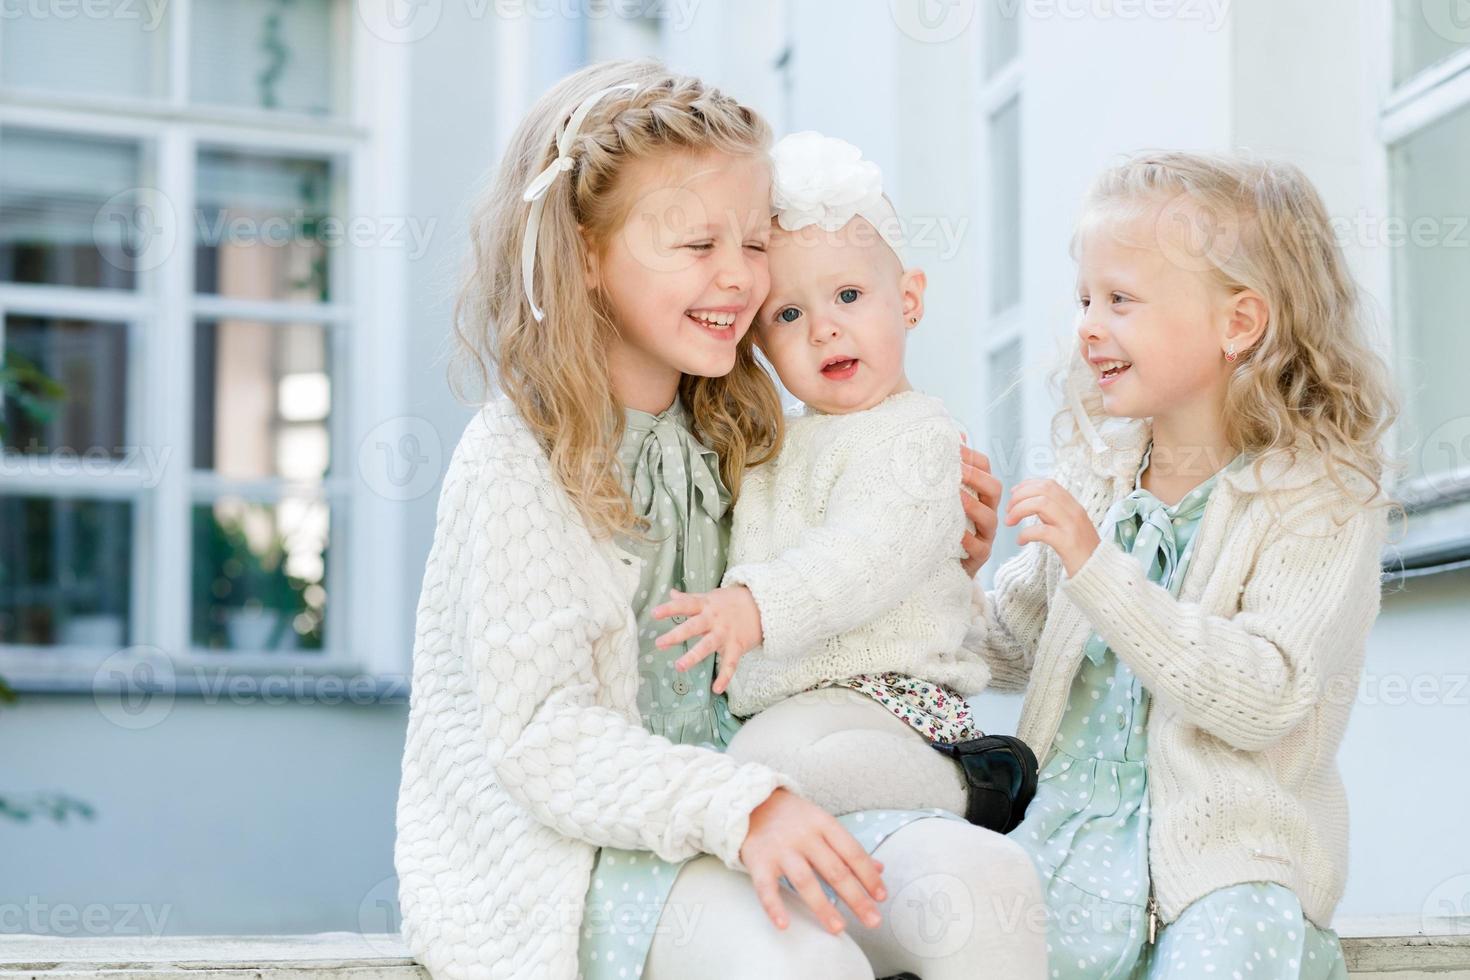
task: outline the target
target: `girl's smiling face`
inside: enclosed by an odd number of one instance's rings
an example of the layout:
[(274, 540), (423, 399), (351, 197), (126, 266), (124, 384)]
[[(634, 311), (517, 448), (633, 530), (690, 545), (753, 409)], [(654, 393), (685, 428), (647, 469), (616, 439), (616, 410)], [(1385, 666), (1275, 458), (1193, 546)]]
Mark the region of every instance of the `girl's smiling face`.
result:
[[(1155, 244), (1156, 213), (1152, 208), (1146, 215), (1122, 221), (1101, 216), (1089, 221), (1077, 238), (1078, 337), (1082, 354), (1091, 364), (1108, 415), (1134, 418), (1188, 416), (1221, 409), (1230, 366), (1223, 355), (1233, 293), (1204, 273), (1170, 260), (1167, 251)], [(1113, 372), (1119, 361), (1126, 365)]]
[(682, 374), (719, 378), (735, 366), (737, 349), (770, 287), (766, 250), (770, 236), (770, 164), (764, 156), (737, 157), (719, 153), (671, 153), (630, 163), (615, 192), (628, 201), (624, 223), (600, 249), (589, 249), (588, 287), (600, 290), (619, 333), (609, 356), (615, 391), (624, 404), (655, 413), (672, 403)]

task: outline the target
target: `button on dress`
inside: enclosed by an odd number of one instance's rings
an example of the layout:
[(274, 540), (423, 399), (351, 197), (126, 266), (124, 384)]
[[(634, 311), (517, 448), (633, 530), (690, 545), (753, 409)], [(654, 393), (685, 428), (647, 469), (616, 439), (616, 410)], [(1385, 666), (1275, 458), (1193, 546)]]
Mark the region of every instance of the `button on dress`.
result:
[[(1087, 639), (1050, 758), (1040, 771), (1038, 789), (1022, 823), (1009, 834), (1026, 848), (1036, 863), (1046, 890), (1049, 976), (1060, 980), (1179, 977), (1346, 978), (1346, 970), (1337, 936), (1306, 921), (1294, 893), (1277, 883), (1249, 882), (1212, 892), (1191, 904), (1178, 919), (1158, 930), (1156, 946), (1147, 942), (1147, 908), (1149, 895), (1147, 734), (1150, 694), (1095, 630)], [(1170, 507), (1140, 485), (1153, 447), (1150, 442), (1135, 478), (1135, 489), (1111, 507), (1099, 532), (1142, 563), (1149, 577), (1177, 597), (1190, 561), (1195, 534), (1220, 470)], [(1240, 454), (1226, 468), (1245, 465)]]
[[(725, 569), (729, 541), (731, 496), (720, 479), (718, 455), (696, 439), (687, 409), (677, 397), (668, 409), (655, 415), (628, 407), (619, 458), (623, 481), (638, 514), (649, 522), (648, 543), (624, 536), (619, 544), (644, 558), (634, 604), (639, 650), (638, 709), (647, 730), (675, 741), (723, 752), (742, 723), (728, 710), (725, 695), (712, 693), (716, 657), (709, 657), (681, 673), (672, 664), (697, 642), (692, 640), (659, 651), (655, 639), (675, 626), (672, 620), (654, 620), (650, 611), (668, 598), (670, 588), (697, 594), (718, 588)], [(668, 863), (651, 852), (602, 847), (594, 861), (579, 945), (579, 968), (584, 979), (640, 977), (654, 935), (683, 928), (680, 922), (660, 920), (664, 905), (682, 863)], [(919, 818), (965, 819), (940, 809), (910, 811), (860, 811), (836, 817), (870, 854), (888, 835)], [(823, 882), (829, 900), (837, 894)], [(784, 875), (781, 883), (795, 895)]]

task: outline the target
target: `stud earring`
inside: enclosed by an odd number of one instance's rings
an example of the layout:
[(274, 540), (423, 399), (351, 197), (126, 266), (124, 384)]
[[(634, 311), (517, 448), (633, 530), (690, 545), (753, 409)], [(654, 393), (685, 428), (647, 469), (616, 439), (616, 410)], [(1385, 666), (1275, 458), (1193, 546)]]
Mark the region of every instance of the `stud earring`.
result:
[(914, 316), (910, 316), (909, 321), (911, 325), (918, 323), (918, 317)]
[(1227, 361), (1232, 362), (1237, 361), (1238, 355), (1235, 350), (1235, 346), (1232, 341), (1228, 346), (1225, 356)]

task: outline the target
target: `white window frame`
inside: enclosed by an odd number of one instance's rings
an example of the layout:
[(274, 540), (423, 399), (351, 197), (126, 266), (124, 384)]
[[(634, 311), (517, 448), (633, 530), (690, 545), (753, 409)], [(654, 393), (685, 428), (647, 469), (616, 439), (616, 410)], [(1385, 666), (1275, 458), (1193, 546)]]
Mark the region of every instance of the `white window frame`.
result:
[[(357, 469), (358, 446), (379, 421), (403, 418), (405, 331), (393, 311), (403, 311), (408, 263), (400, 248), (339, 246), (331, 252), (332, 302), (306, 305), (238, 301), (194, 295), (193, 223), (195, 164), (199, 148), (216, 147), (326, 157), (333, 161), (333, 213), (405, 217), (409, 46), (376, 39), (355, 11), (353, 0), (332, 0), (333, 29), (343, 48), (334, 82), (339, 114), (328, 118), (300, 113), (197, 105), (187, 102), (189, 0), (175, 0), (168, 6), (168, 93), (156, 99), (79, 96), (0, 86), (0, 125), (134, 138), (151, 150), (156, 170), (143, 176), (176, 204), (176, 246), (158, 269), (140, 271), (135, 292), (0, 283), (0, 329), (6, 312), (116, 319), (129, 323), (129, 414), (125, 434), (129, 446), (173, 447), (159, 485), (149, 489), (142, 471), (117, 464), (106, 475), (71, 480), (55, 475), (6, 477), (6, 493), (134, 500), (129, 646), (121, 650), (50, 645), (0, 645), (0, 674), (15, 690), (113, 690), (128, 685), (137, 665), (168, 660), (177, 693), (204, 693), (224, 678), (280, 679), (283, 673), (310, 689), (328, 677), (352, 699), (399, 700), (407, 696), (411, 652), (395, 642), (408, 635), (404, 602), (387, 602), (418, 579), (405, 571), (407, 506), (371, 492)], [(193, 403), (192, 353), (196, 317), (214, 314), (327, 323), (332, 331), (329, 353), (333, 363), (330, 432), (333, 474), (313, 491), (330, 506), (325, 645), (319, 652), (230, 652), (190, 647), (190, 508), (222, 492), (258, 501), (292, 489), (279, 481), (251, 485), (193, 471), (191, 416), (170, 406)]]
[[(1018, 153), (1024, 170), (1024, 144), (1020, 135), (1024, 131), (1023, 67), (1026, 45), (1024, 17), (1020, 20), (1016, 54), (1006, 63), (989, 74), (985, 18), (981, 18), (976, 33), (975, 60), (976, 126), (981, 193), (976, 195), (978, 212), (973, 227), (984, 229), (993, 228), (991, 209), (995, 181), (991, 135), (993, 118), (1013, 101), (1019, 102)], [(1014, 342), (1017, 346), (1020, 364), (1026, 364), (1027, 346), (1024, 328), (1026, 303), (1024, 233), (1024, 214), (1014, 245), (1017, 251), (1019, 284), (1016, 302), (1001, 310), (992, 312), (991, 297), (992, 282), (990, 271), (996, 262), (991, 234), (982, 235), (979, 243), (978, 308), (985, 312), (985, 338), (982, 348), (983, 363), (977, 372), (986, 379), (985, 404), (993, 407), (1001, 392), (990, 390), (990, 366), (993, 358)], [(996, 568), (1015, 552), (997, 555), (980, 570), (983, 585), (991, 586)], [(991, 430), (993, 411), (982, 412), (983, 438), (988, 445), (997, 435)], [(1019, 439), (1025, 440), (1027, 391), (1023, 388), (1019, 393), (1021, 406)]]
[[(1381, 202), (1381, 213), (1394, 214), (1394, 185), (1389, 161), (1394, 145), (1470, 104), (1470, 47), (1394, 85), (1395, 25), (1393, 4), (1368, 2), (1363, 5), (1365, 46), (1376, 62), (1369, 66), (1369, 103), (1375, 110), (1365, 149), (1372, 199)], [(1397, 480), (1388, 489), (1411, 510), (1405, 536), (1389, 545), (1384, 564), (1395, 577), (1411, 577), (1470, 566), (1470, 465), (1451, 475)], [(1408, 376), (1409, 367), (1404, 361), (1402, 306), (1391, 249), (1379, 249), (1369, 273), (1385, 303), (1392, 326), (1388, 340), (1395, 380), (1402, 383)], [(1413, 452), (1412, 435), (1400, 424), (1394, 426), (1389, 440), (1396, 453)]]

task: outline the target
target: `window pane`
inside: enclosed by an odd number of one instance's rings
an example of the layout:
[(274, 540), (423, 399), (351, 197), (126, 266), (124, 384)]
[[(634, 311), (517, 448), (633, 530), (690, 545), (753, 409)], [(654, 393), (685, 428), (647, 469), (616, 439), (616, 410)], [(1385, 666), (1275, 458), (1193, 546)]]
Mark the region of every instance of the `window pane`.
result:
[(985, 17), (984, 29), (985, 71), (987, 77), (993, 76), (1019, 55), (1021, 4), (1009, 4), (990, 0), (984, 3)]
[(56, 400), (48, 399), (35, 406), (8, 394), (3, 405), (7, 450), (30, 454), (52, 454), (60, 450), (93, 458), (100, 454), (119, 459), (126, 451), (127, 365), (127, 328), (125, 323), (11, 315), (4, 320), (4, 348), (6, 363), (15, 364), (17, 357), (63, 388)]
[(125, 0), (88, 0), (73, 6), (39, 3), (7, 5), (0, 35), (0, 80), (9, 85), (69, 93), (156, 97), (166, 91), (167, 13), (172, 5)]
[(120, 648), (129, 644), (130, 559), (133, 505), (129, 502), (0, 495), (0, 644), (79, 645)]
[(1405, 377), (1404, 435), (1415, 450), (1411, 455), (1409, 478), (1446, 473), (1470, 465), (1470, 388), (1465, 385), (1465, 366), (1470, 363), (1470, 232), (1466, 225), (1470, 215), (1470, 108), (1465, 107), (1400, 143), (1391, 154), (1397, 214), (1405, 232), (1394, 251), (1396, 306), (1399, 322), (1400, 358)]
[(195, 0), (191, 9), (190, 68), (191, 102), (323, 114), (332, 112), (335, 49), (330, 0), (298, 0), (284, 4), (276, 0)]
[(328, 507), (319, 501), (287, 499), (268, 505), (224, 497), (213, 504), (197, 504), (192, 511), (192, 642), (196, 647), (241, 650), (322, 650), (325, 611)]
[(1395, 0), (1394, 61), (1394, 81), (1400, 83), (1422, 70), (1466, 48), (1470, 43), (1470, 20), (1464, 13), (1464, 0)]
[(0, 281), (88, 287), (135, 288), (137, 257), (156, 244), (153, 238), (159, 216), (136, 206), (142, 168), (140, 148), (137, 143), (5, 127), (0, 133)]
[(587, 62), (624, 58), (657, 57), (661, 49), (661, 5), (653, 3), (631, 4), (609, 0), (588, 0), (585, 16)]
[(306, 481), (323, 478), (329, 467), (328, 423), (331, 404), (329, 329), (319, 324), (272, 324), (244, 320), (199, 321), (195, 335), (195, 408), (194, 466), (231, 478), (250, 479), (276, 477)]
[[(991, 408), (989, 415), (991, 438), (987, 453), (992, 465), (992, 472), (1007, 489), (1020, 479), (1025, 455), (1023, 441), (1023, 391), (1019, 382), (1021, 358), (1021, 343), (1019, 339), (1008, 342), (988, 358), (988, 389)], [(994, 570), (1018, 550), (1016, 540), (1020, 532), (1019, 525), (1007, 528), (1003, 522), (998, 527), (991, 557), (984, 568), (987, 586), (992, 583)]]
[(196, 289), (201, 293), (249, 299), (274, 299), (313, 302), (328, 300), (328, 256), (323, 225), (330, 208), (331, 166), (325, 160), (272, 157), (225, 150), (201, 151), (198, 169), (198, 219), (196, 223)]
[(990, 238), (991, 295), (990, 308), (992, 313), (1004, 311), (1019, 302), (1021, 294), (1020, 243), (1020, 217), (1019, 100), (1012, 100), (994, 114), (990, 121), (990, 201), (991, 205)]

